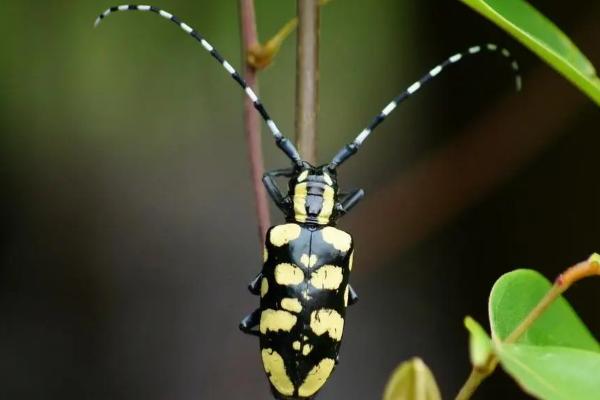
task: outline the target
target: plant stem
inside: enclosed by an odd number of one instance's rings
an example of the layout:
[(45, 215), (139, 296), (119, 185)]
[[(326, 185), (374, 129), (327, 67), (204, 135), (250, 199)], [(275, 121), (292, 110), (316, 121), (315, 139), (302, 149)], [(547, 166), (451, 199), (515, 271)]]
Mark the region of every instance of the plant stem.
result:
[(310, 163), (314, 164), (316, 160), (316, 137), (318, 102), (319, 56), (318, 52), (319, 46), (319, 0), (297, 0), (298, 28), (297, 51), (296, 92), (296, 140), (298, 149), (303, 158)]
[(497, 360), (489, 359), (488, 361), (489, 369), (473, 368), (467, 380), (456, 397), (456, 400), (466, 400), (470, 398), (481, 383), (488, 376), (493, 372), (497, 364)]
[[(262, 184), (262, 176), (264, 169), (261, 141), (261, 122), (257, 113), (250, 99), (244, 96), (244, 127), (247, 145), (251, 177), (253, 188), (258, 225), (259, 243), (262, 248), (266, 232), (270, 225), (270, 218), (268, 204), (266, 194)], [(243, 71), (243, 77), (249, 86), (253, 89), (255, 93), (258, 93), (258, 85), (256, 71), (248, 62), (247, 54), (249, 49), (258, 44), (257, 32), (255, 19), (254, 0), (239, 0), (240, 15)]]
[[(532, 325), (555, 300), (577, 281), (593, 276), (600, 276), (600, 257), (596, 254), (587, 260), (574, 265), (566, 270), (558, 276), (553, 286), (549, 291), (523, 320), (508, 336), (503, 342), (505, 344), (515, 343)], [(456, 397), (456, 400), (466, 400), (470, 398), (481, 383), (486, 378), (494, 371), (499, 361), (495, 353), (491, 353), (486, 362), (484, 368), (479, 368), (473, 367), (469, 376)]]
[(571, 285), (580, 280), (591, 276), (600, 275), (600, 264), (596, 261), (591, 259), (579, 263), (569, 268), (558, 277), (550, 291), (547, 293), (527, 316), (505, 340), (504, 343), (515, 343), (522, 335), (558, 297), (564, 293)]

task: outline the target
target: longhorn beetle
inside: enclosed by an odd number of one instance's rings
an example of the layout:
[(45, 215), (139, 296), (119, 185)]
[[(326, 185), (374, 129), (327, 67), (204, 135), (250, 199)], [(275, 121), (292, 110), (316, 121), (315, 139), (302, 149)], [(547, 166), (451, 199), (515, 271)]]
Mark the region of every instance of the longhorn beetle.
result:
[[(470, 47), (467, 51), (455, 54), (436, 66), (392, 100), (352, 142), (341, 149), (329, 163), (315, 167), (302, 159), (292, 142), (284, 137), (257, 96), (236, 71), (197, 31), (170, 13), (155, 7), (146, 5), (123, 5), (107, 9), (96, 19), (96, 26), (106, 17), (115, 11), (142, 11), (153, 12), (174, 23), (200, 43), (223, 67), (242, 88), (264, 120), (279, 147), (291, 161), (292, 167), (270, 171), (264, 174), (263, 183), (269, 195), (285, 216), (286, 223), (271, 227), (267, 232), (264, 251), (264, 263), (261, 271), (249, 285), (250, 293), (260, 296), (260, 307), (240, 321), (240, 328), (244, 333), (259, 336), (262, 361), (274, 396), (278, 399), (312, 399), (328, 379), (338, 361), (346, 308), (358, 301), (358, 296), (349, 283), (349, 276), (353, 266), (354, 245), (351, 235), (335, 227), (337, 220), (351, 210), (364, 197), (364, 190), (358, 189), (345, 194), (338, 191), (337, 168), (356, 153), (367, 137), (397, 106), (446, 68), (466, 57), (483, 51), (498, 52), (509, 61), (514, 72), (517, 92), (521, 85), (518, 65), (507, 50), (494, 44)], [(288, 191), (285, 195), (275, 182), (278, 177), (288, 178)]]

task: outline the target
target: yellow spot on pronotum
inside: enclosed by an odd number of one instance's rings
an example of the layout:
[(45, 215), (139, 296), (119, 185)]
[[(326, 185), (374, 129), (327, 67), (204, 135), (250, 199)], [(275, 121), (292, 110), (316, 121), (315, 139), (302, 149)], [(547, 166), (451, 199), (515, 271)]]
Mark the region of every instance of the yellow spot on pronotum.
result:
[(333, 185), (333, 181), (330, 176), (326, 173), (323, 173), (323, 177), (327, 185), (331, 186)]
[(266, 278), (262, 278), (261, 282), (260, 295), (262, 299), (267, 293), (269, 288), (268, 279)]
[(282, 357), (275, 351), (271, 349), (263, 349), (261, 353), (264, 368), (268, 376), (270, 381), (277, 390), (280, 393), (287, 396), (293, 395), (294, 389), (293, 383), (287, 374)]
[(272, 331), (276, 332), (280, 331), (289, 332), (297, 322), (297, 317), (289, 312), (282, 310), (278, 310), (268, 309), (262, 311), (261, 315), (260, 324), (260, 332), (265, 335), (268, 331)]
[(310, 268), (311, 268), (317, 263), (318, 257), (315, 255), (314, 254), (309, 257), (308, 254), (303, 254), (301, 257), (300, 261), (305, 267)]
[(268, 251), (265, 245), (263, 252), (263, 262), (266, 262), (268, 259)]
[(312, 351), (313, 347), (313, 346), (309, 344), (306, 344), (303, 346), (302, 353), (305, 357), (306, 356)]
[(294, 214), (296, 221), (301, 222), (301, 223), (306, 221), (306, 207), (307, 187), (307, 183), (300, 183), (295, 186), (294, 191), (293, 201), (294, 207)]
[(315, 394), (324, 384), (330, 375), (335, 365), (335, 360), (328, 358), (324, 358), (316, 366), (311, 369), (303, 383), (298, 390), (298, 394), (302, 397), (309, 397)]
[(296, 266), (292, 264), (284, 263), (280, 263), (275, 268), (275, 279), (278, 284), (283, 285), (296, 285), (300, 283), (304, 280), (304, 274), (302, 270)]
[(349, 250), (351, 246), (352, 241), (351, 236), (347, 233), (333, 227), (327, 226), (321, 230), (323, 239), (326, 242), (332, 245), (337, 250), (345, 252)]
[(338, 289), (343, 279), (343, 271), (341, 267), (332, 265), (324, 265), (312, 273), (310, 281), (311, 285), (318, 289), (334, 290)]
[(344, 305), (347, 306), (348, 306), (349, 292), (349, 285), (347, 285), (345, 290), (344, 297)]
[(333, 211), (334, 203), (334, 192), (333, 188), (329, 187), (325, 187), (323, 194), (323, 201), (321, 210), (317, 219), (319, 224), (324, 225), (328, 223)]
[(277, 247), (280, 247), (299, 237), (301, 232), (301, 227), (296, 224), (285, 224), (283, 225), (278, 225), (271, 229), (269, 239), (272, 244)]
[(350, 253), (349, 264), (349, 269), (352, 270), (353, 266), (354, 251), (352, 251), (351, 255)]
[(337, 341), (341, 341), (344, 324), (344, 320), (338, 312), (332, 309), (322, 309), (311, 312), (311, 317), (310, 326), (313, 332), (318, 336), (322, 336), (326, 331), (331, 338)]
[(299, 300), (295, 298), (285, 298), (281, 300), (281, 307), (285, 310), (290, 311), (296, 313), (300, 313), (302, 310), (302, 306)]
[(301, 347), (301, 343), (298, 341), (294, 341), (292, 345), (293, 349), (297, 351), (299, 351)]
[(303, 182), (307, 178), (309, 171), (310, 170), (304, 170), (298, 177), (297, 181), (299, 182)]

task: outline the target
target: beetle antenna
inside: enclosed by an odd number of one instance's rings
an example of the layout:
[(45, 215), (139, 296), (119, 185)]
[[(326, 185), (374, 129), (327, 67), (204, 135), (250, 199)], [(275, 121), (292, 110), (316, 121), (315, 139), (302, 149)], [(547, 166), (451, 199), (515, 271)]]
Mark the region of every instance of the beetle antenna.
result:
[(469, 47), (465, 52), (454, 54), (443, 62), (435, 67), (397, 96), (389, 103), (385, 107), (359, 135), (355, 139), (353, 142), (347, 145), (339, 151), (329, 164), (329, 167), (332, 171), (357, 152), (359, 148), (366, 139), (377, 126), (386, 119), (393, 110), (402, 102), (419, 90), (425, 84), (442, 72), (445, 68), (452, 64), (455, 64), (468, 56), (477, 54), (483, 51), (499, 53), (509, 62), (515, 77), (515, 82), (516, 90), (520, 92), (522, 83), (517, 61), (513, 58), (508, 50), (492, 43)]
[(302, 160), (297, 150), (291, 141), (285, 138), (269, 115), (258, 97), (239, 74), (231, 65), (228, 61), (223, 58), (211, 44), (207, 41), (194, 29), (182, 21), (177, 17), (168, 12), (156, 7), (147, 5), (122, 5), (112, 7), (106, 10), (101, 14), (97, 18), (94, 25), (96, 28), (102, 21), (102, 20), (111, 14), (120, 11), (140, 11), (153, 12), (164, 18), (173, 22), (202, 45), (204, 49), (210, 53), (242, 88), (246, 95), (252, 102), (255, 108), (260, 114), (273, 135), (277, 145), (296, 165), (302, 165)]

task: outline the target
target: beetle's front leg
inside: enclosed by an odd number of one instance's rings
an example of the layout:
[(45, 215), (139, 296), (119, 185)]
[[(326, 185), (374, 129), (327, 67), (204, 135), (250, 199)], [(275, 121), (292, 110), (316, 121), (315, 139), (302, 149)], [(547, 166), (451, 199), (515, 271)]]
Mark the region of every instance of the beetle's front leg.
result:
[(364, 197), (365, 193), (363, 189), (355, 189), (342, 198), (341, 201), (336, 204), (336, 208), (339, 216), (342, 216), (348, 213), (353, 207), (357, 205), (360, 201)]
[(291, 204), (289, 197), (285, 196), (281, 192), (275, 180), (276, 177), (282, 176), (287, 177), (291, 177), (294, 173), (294, 168), (288, 168), (284, 169), (280, 169), (266, 172), (263, 176), (262, 180), (265, 187), (268, 193), (271, 198), (280, 209), (287, 215), (289, 212)]
[(243, 318), (239, 325), (239, 329), (243, 332), (250, 335), (259, 336), (259, 331), (253, 328), (257, 327), (260, 322), (261, 310), (257, 308), (255, 311)]
[(262, 277), (262, 272), (261, 272), (248, 284), (248, 289), (252, 294), (257, 295), (260, 293), (260, 288)]
[(353, 289), (351, 285), (348, 285), (349, 290), (349, 294), (348, 305), (352, 305), (358, 302), (359, 298), (355, 290)]

